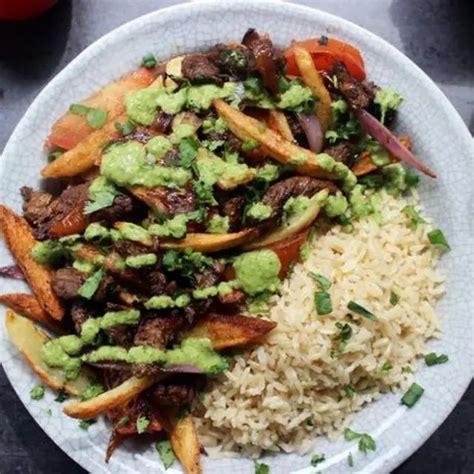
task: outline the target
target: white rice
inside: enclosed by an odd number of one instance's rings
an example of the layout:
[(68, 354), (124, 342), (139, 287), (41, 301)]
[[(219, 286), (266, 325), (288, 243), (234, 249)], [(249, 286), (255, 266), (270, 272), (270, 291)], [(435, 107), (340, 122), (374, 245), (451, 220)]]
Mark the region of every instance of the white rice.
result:
[[(279, 324), (263, 345), (237, 355), (232, 369), (215, 380), (202, 401), (203, 414), (198, 423), (201, 439), (211, 455), (231, 455), (240, 452), (257, 457), (263, 450), (305, 453), (311, 449), (317, 435), (337, 436), (348, 421), (347, 417), (388, 390), (408, 387), (414, 378), (405, 368), (416, 369), (416, 357), (425, 353), (425, 340), (441, 334), (434, 306), (443, 293), (443, 278), (436, 269), (440, 253), (429, 242), (426, 235), (431, 227), (426, 223), (413, 230), (407, 217), (402, 211), (408, 201), (383, 194), (381, 203), (382, 225), (370, 216), (354, 223), (352, 233), (337, 226), (324, 233), (320, 231), (313, 245), (311, 255), (305, 263), (296, 265), (291, 277), (285, 281), (269, 317)], [(333, 283), (329, 290), (334, 312), (325, 316), (316, 315), (313, 293), (318, 290), (317, 284), (307, 275), (310, 271), (323, 275)], [(378, 321), (374, 322), (356, 315), (359, 326), (348, 318), (347, 304), (351, 299), (377, 315)], [(336, 352), (339, 330), (334, 324), (339, 321), (352, 324), (353, 335), (342, 353)], [(344, 388), (349, 384), (357, 390), (351, 399), (344, 395)], [(391, 290), (400, 295), (400, 302), (393, 307), (390, 302)], [(393, 366), (388, 372), (381, 369), (387, 361)], [(418, 202), (415, 194), (412, 204)], [(311, 426), (304, 420), (313, 420)]]

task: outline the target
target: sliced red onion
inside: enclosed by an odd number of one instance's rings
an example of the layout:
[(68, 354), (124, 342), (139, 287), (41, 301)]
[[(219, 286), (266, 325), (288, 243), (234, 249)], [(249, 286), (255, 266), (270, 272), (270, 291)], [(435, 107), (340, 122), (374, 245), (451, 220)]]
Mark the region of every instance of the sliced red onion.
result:
[(177, 364), (173, 365), (168, 365), (163, 367), (161, 371), (168, 373), (173, 373), (194, 374), (203, 374), (204, 372), (199, 368), (193, 365), (189, 364)]
[(25, 280), (24, 275), (22, 271), (18, 265), (12, 265), (8, 266), (0, 267), (0, 276), (6, 277), (19, 280)]
[(314, 114), (310, 115), (306, 115), (301, 113), (296, 113), (296, 117), (302, 128), (305, 134), (310, 148), (313, 152), (318, 153), (322, 150), (323, 146), (323, 133), (321, 125), (319, 120)]
[[(190, 364), (174, 364), (156, 368), (155, 375), (179, 374), (203, 374), (202, 370), (195, 366)], [(125, 370), (130, 370), (133, 365), (126, 362), (118, 361), (102, 361), (104, 362), (91, 363), (89, 364), (95, 367), (102, 369)]]
[(386, 148), (388, 152), (400, 160), (403, 161), (417, 169), (423, 173), (433, 178), (437, 178), (434, 172), (421, 162), (404, 146), (400, 142), (393, 134), (390, 130), (385, 127), (382, 123), (366, 111), (362, 109), (357, 109), (355, 113), (364, 131)]

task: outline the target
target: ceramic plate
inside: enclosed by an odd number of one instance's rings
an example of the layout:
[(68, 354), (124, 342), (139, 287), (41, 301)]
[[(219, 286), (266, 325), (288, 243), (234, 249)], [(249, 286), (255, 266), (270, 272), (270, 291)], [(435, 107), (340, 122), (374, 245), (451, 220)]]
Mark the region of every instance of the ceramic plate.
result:
[[(160, 58), (206, 48), (216, 43), (240, 39), (249, 26), (271, 33), (274, 43), (285, 45), (293, 39), (325, 34), (346, 40), (359, 48), (364, 55), (369, 78), (382, 86), (391, 86), (406, 98), (399, 119), (399, 132), (408, 131), (422, 160), (439, 174), (437, 180), (424, 179), (419, 191), (426, 211), (443, 229), (453, 249), (442, 260), (442, 269), (447, 277), (447, 294), (437, 306), (444, 332), (443, 338), (429, 345), (433, 350), (449, 354), (450, 362), (432, 369), (421, 368), (415, 378), (425, 389), (425, 394), (412, 410), (399, 405), (400, 394), (389, 395), (360, 412), (352, 426), (357, 431), (369, 432), (376, 439), (377, 451), (364, 456), (351, 443), (318, 441), (317, 452), (326, 454), (326, 462), (317, 467), (321, 472), (348, 472), (381, 473), (390, 471), (415, 451), (446, 418), (464, 392), (472, 376), (469, 353), (472, 349), (472, 299), (471, 284), (473, 272), (472, 217), (472, 163), (473, 153), (472, 138), (458, 114), (436, 85), (415, 65), (397, 50), (378, 37), (351, 23), (319, 11), (284, 2), (202, 2), (182, 5), (154, 12), (130, 22), (108, 34), (88, 48), (51, 81), (32, 104), (9, 140), (0, 163), (0, 201), (18, 210), (21, 205), (20, 186), (27, 184), (34, 187), (39, 185), (39, 171), (46, 160), (41, 147), (53, 122), (73, 103), (135, 67), (145, 53), (152, 51)], [(11, 384), (35, 420), (55, 443), (89, 472), (132, 473), (162, 472), (162, 465), (153, 447), (148, 444), (126, 444), (115, 453), (109, 465), (104, 464), (104, 455), (110, 429), (102, 420), (85, 432), (78, 428), (78, 422), (61, 415), (61, 405), (53, 401), (54, 396), (49, 392), (42, 401), (30, 401), (29, 390), (38, 380), (7, 340), (2, 327), (3, 364)], [(310, 456), (280, 455), (267, 457), (264, 461), (271, 466), (271, 473), (314, 472), (309, 466)], [(209, 473), (253, 473), (253, 463), (246, 459), (204, 460), (204, 472)], [(2, 280), (2, 293), (26, 290), (25, 285), (16, 281)], [(11, 258), (2, 243), (0, 250), (0, 262), (5, 265)], [(355, 467), (349, 470), (346, 459), (351, 448)], [(167, 473), (178, 473), (180, 468), (170, 468)]]

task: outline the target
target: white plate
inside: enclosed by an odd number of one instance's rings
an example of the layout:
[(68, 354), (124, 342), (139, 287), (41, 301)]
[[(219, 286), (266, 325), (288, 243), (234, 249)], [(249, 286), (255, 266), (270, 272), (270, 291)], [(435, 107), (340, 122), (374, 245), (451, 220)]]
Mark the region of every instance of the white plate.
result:
[[(353, 443), (330, 443), (323, 439), (318, 443), (317, 452), (325, 452), (327, 461), (317, 467), (320, 471), (340, 473), (349, 471), (346, 460), (349, 449), (353, 450), (355, 472), (387, 473), (414, 452), (446, 418), (464, 392), (472, 376), (472, 298), (473, 252), (472, 201), (473, 153), (472, 138), (458, 114), (436, 85), (415, 65), (397, 50), (378, 37), (355, 25), (339, 18), (313, 9), (279, 2), (239, 2), (225, 3), (221, 1), (186, 4), (154, 12), (130, 22), (106, 35), (84, 51), (50, 82), (33, 103), (11, 136), (0, 162), (0, 201), (18, 210), (22, 204), (18, 188), (23, 185), (39, 186), (39, 169), (44, 165), (43, 142), (52, 124), (72, 102), (76, 102), (120, 75), (136, 67), (145, 53), (152, 51), (160, 58), (206, 48), (218, 42), (240, 39), (249, 26), (271, 33), (274, 43), (285, 45), (293, 39), (329, 35), (346, 40), (361, 49), (365, 58), (369, 78), (383, 86), (391, 86), (407, 98), (399, 116), (400, 130), (409, 131), (417, 153), (440, 177), (436, 180), (424, 179), (420, 189), (423, 205), (446, 234), (453, 249), (442, 260), (443, 271), (447, 276), (447, 294), (438, 306), (445, 337), (429, 346), (434, 350), (449, 354), (450, 362), (435, 368), (421, 368), (415, 378), (425, 389), (425, 394), (412, 410), (399, 405), (399, 396), (390, 395), (364, 409), (356, 418), (354, 429), (370, 433), (376, 438), (377, 450), (367, 456), (354, 450)], [(115, 453), (109, 466), (103, 460), (110, 429), (102, 421), (92, 426), (87, 433), (79, 429), (77, 422), (60, 414), (61, 405), (54, 402), (51, 392), (41, 401), (30, 401), (29, 390), (38, 381), (6, 338), (2, 324), (3, 364), (11, 384), (35, 420), (56, 444), (88, 471), (121, 473), (140, 472), (161, 472), (162, 465), (151, 445), (126, 444)], [(279, 455), (265, 458), (273, 473), (309, 472), (309, 456)], [(205, 473), (253, 473), (253, 463), (247, 459), (205, 460)], [(2, 292), (25, 290), (23, 283), (1, 279)], [(11, 259), (3, 244), (0, 250), (0, 262), (4, 264)], [(168, 473), (178, 472), (180, 468), (171, 468)]]

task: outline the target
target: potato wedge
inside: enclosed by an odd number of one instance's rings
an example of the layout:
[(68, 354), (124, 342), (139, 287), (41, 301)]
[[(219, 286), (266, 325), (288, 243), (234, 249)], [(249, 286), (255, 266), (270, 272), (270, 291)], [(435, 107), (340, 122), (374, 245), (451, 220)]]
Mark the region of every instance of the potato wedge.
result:
[(311, 90), (314, 96), (318, 98), (315, 112), (320, 122), (323, 132), (327, 130), (330, 127), (332, 120), (331, 97), (327, 89), (324, 84), (322, 79), (314, 64), (311, 54), (305, 49), (298, 46), (294, 46), (295, 59), (301, 74), (303, 81)]
[(181, 78), (183, 77), (182, 68), (182, 63), (185, 56), (183, 54), (182, 56), (178, 56), (171, 59), (166, 63), (166, 73), (167, 75), (172, 77)]
[[(108, 111), (107, 123), (113, 123), (116, 117), (122, 113), (124, 109), (124, 98), (127, 93), (146, 87), (154, 80), (154, 74), (151, 70), (144, 68), (138, 68), (138, 69), (107, 85), (97, 92), (88, 98), (79, 103), (92, 108), (99, 108)], [(85, 117), (68, 112), (56, 121), (47, 140), (47, 146), (50, 148), (58, 147), (63, 149), (70, 150), (89, 135), (96, 130), (89, 125)]]
[[(262, 248), (274, 243), (285, 239), (300, 232), (310, 226), (317, 217), (320, 211), (321, 207), (320, 203), (316, 199), (312, 199), (309, 206), (305, 211), (289, 221), (286, 225), (282, 225), (271, 232), (255, 240), (244, 246), (244, 250), (252, 250)], [(320, 192), (328, 193), (327, 189)]]
[[(370, 151), (364, 151), (359, 159), (352, 168), (352, 172), (357, 176), (361, 176), (369, 173), (378, 169), (377, 165), (375, 165), (371, 159)], [(404, 135), (404, 136), (399, 137), (399, 141), (408, 149), (411, 150), (412, 145), (411, 140), (409, 136)], [(396, 162), (398, 160), (390, 154), (390, 158), (392, 162)]]
[(103, 393), (92, 399), (85, 401), (80, 401), (72, 402), (66, 405), (63, 410), (65, 414), (74, 418), (85, 419), (89, 419), (94, 418), (100, 414), (117, 407), (131, 399), (148, 388), (159, 380), (159, 376), (147, 376), (142, 378), (132, 377), (116, 387)]
[(200, 450), (200, 444), (193, 418), (190, 414), (181, 418), (179, 418), (173, 423), (169, 434), (172, 447), (175, 454), (181, 463), (186, 474), (201, 474), (202, 472)]
[[(225, 102), (221, 100), (214, 100), (213, 103), (220, 117), (224, 119), (233, 133), (242, 140), (247, 140), (249, 137), (259, 142), (268, 152), (268, 156), (283, 164), (294, 164), (296, 171), (300, 174), (329, 179), (334, 178), (334, 176), (323, 169), (318, 163), (318, 156), (311, 151), (294, 144), (283, 138), (280, 134), (269, 128), (264, 126), (257, 120), (242, 113)], [(306, 161), (302, 164), (298, 164), (301, 160)]]
[(243, 346), (254, 343), (264, 336), (278, 325), (274, 322), (254, 317), (249, 317), (238, 315), (223, 315), (211, 313), (202, 318), (200, 318), (198, 322), (190, 331), (186, 333), (185, 337), (205, 337), (210, 339), (214, 349), (219, 351), (225, 349)]
[(196, 251), (205, 252), (215, 252), (238, 246), (250, 241), (258, 236), (258, 231), (252, 228), (248, 228), (236, 233), (220, 234), (194, 233), (190, 233), (184, 239), (176, 240), (160, 241), (160, 247), (164, 249), (184, 249), (189, 247)]
[(56, 320), (61, 320), (64, 315), (64, 309), (61, 302), (52, 289), (51, 282), (51, 271), (38, 263), (31, 257), (31, 252), (36, 242), (29, 226), (24, 219), (3, 205), (0, 205), (0, 227), (7, 245), (21, 269), (33, 292), (37, 297), (43, 308)]
[(52, 178), (71, 177), (87, 171), (93, 167), (99, 161), (102, 151), (103, 145), (108, 141), (119, 137), (119, 133), (114, 126), (115, 121), (123, 122), (127, 119), (126, 115), (121, 115), (113, 122), (107, 124), (99, 130), (95, 130), (85, 138), (76, 146), (62, 155), (42, 169), (41, 173), (43, 177)]
[(15, 312), (26, 317), (31, 320), (44, 326), (56, 333), (59, 334), (63, 332), (63, 328), (56, 320), (52, 319), (42, 307), (36, 297), (30, 294), (22, 293), (14, 293), (10, 294), (0, 295), (0, 303), (2, 303)]
[(295, 142), (295, 139), (292, 133), (285, 115), (284, 113), (278, 110), (270, 110), (268, 117), (267, 122), (270, 128), (279, 133), (282, 137), (291, 142)]
[(34, 323), (10, 310), (7, 310), (5, 323), (8, 335), (11, 341), (24, 357), (32, 369), (46, 385), (55, 390), (62, 390), (72, 395), (79, 396), (85, 391), (91, 378), (95, 378), (93, 372), (84, 367), (78, 377), (75, 381), (70, 381), (66, 379), (62, 370), (51, 368), (44, 363), (41, 357), (40, 352), (42, 345), (49, 340), (49, 337), (42, 331), (36, 327)]

